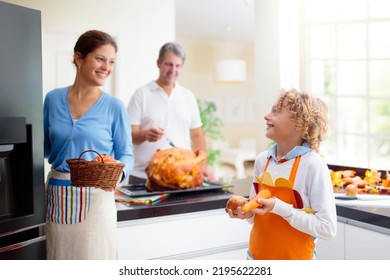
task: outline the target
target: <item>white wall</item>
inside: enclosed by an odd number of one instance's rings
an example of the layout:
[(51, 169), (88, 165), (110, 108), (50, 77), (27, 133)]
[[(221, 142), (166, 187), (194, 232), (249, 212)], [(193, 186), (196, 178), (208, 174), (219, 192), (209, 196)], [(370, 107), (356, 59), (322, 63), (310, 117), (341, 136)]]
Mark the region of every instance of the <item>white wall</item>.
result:
[[(176, 38), (187, 51), (187, 60), (180, 81), (184, 85), (188, 87), (199, 97), (215, 100), (224, 123), (224, 132), (230, 146), (237, 147), (241, 138), (256, 139), (257, 153), (267, 149), (271, 140), (265, 137), (265, 124), (264, 117), (270, 110), (281, 87), (288, 89), (292, 87), (300, 89), (299, 80), (299, 51), (298, 8), (299, 0), (280, 0), (276, 1), (264, 0), (254, 0), (255, 22), (254, 43), (242, 44), (235, 42), (233, 37), (231, 40), (218, 42), (191, 40), (191, 38)], [(214, 80), (215, 63), (221, 58), (244, 59), (247, 63), (247, 80), (240, 84), (217, 84)]]
[(174, 0), (113, 0), (109, 1), (75, 0), (4, 0), (6, 2), (34, 9), (41, 11), (42, 19), (43, 77), (43, 85), (44, 93), (57, 86), (67, 86), (61, 83), (71, 79), (69, 83), (73, 82), (74, 73), (68, 73), (72, 70), (71, 57), (69, 61), (69, 68), (61, 73), (61, 77), (53, 75), (53, 68), (59, 59), (61, 63), (67, 63), (67, 55), (72, 54), (74, 45), (79, 35), (90, 29), (100, 29), (116, 37), (119, 48), (114, 76), (115, 81), (112, 94), (117, 95), (126, 105), (136, 88), (158, 76), (156, 61), (159, 49), (164, 43), (175, 39), (175, 19)]
[[(75, 41), (80, 34), (89, 29), (100, 29), (109, 33), (116, 37), (119, 47), (116, 66), (112, 79), (113, 85), (109, 90), (123, 100), (126, 106), (136, 88), (157, 77), (158, 73), (156, 63), (159, 48), (164, 43), (175, 39), (175, 0), (113, 0), (109, 1), (75, 0), (4, 0), (7, 2), (17, 4), (42, 11), (43, 65), (43, 85), (44, 93), (53, 88), (73, 82), (74, 73), (70, 58)], [(266, 149), (270, 140), (264, 137), (265, 126), (263, 118), (270, 109), (281, 84), (281, 74), (290, 75), (280, 70), (280, 61), (278, 15), (279, 4), (287, 0), (272, 1), (260, 0), (254, 2), (256, 22), (255, 44), (241, 44), (233, 42), (208, 42), (197, 41), (190, 38), (177, 38), (187, 52), (187, 59), (179, 82), (193, 91), (196, 96), (216, 101), (220, 115), (224, 121), (224, 133), (231, 146), (237, 147), (241, 138), (256, 138), (258, 152)], [(241, 84), (218, 84), (214, 82), (215, 62), (226, 54), (238, 59), (246, 59), (248, 80)], [(291, 55), (284, 55), (291, 59)], [(282, 85), (288, 88), (289, 84)]]
[[(73, 82), (74, 76), (74, 69), (71, 61), (71, 57), (74, 44), (80, 34), (89, 29), (100, 29), (107, 32), (116, 37), (119, 48), (116, 65), (112, 79), (113, 87), (105, 87), (113, 94), (121, 98), (126, 105), (136, 88), (157, 77), (158, 73), (156, 63), (159, 48), (164, 43), (175, 39), (175, 0), (114, 0), (110, 1), (72, 0), (5, 0), (8, 2), (42, 11), (43, 71), (43, 89), (44, 93), (58, 86), (64, 86)], [(221, 42), (203, 42), (195, 41), (190, 38), (177, 38), (187, 52), (187, 58), (184, 69), (179, 81), (182, 85), (191, 89), (197, 97), (208, 97), (217, 103), (220, 115), (225, 120), (224, 132), (231, 146), (237, 146), (240, 138), (255, 138), (255, 131), (262, 119), (255, 118), (253, 113), (254, 85), (253, 68), (253, 46), (249, 44), (240, 44)], [(228, 85), (214, 83), (215, 62), (224, 55), (246, 60), (248, 77), (247, 81), (241, 84)], [(238, 112), (234, 117), (230, 112)]]
[[(174, 0), (113, 0), (109, 1), (75, 0), (6, 0), (6, 2), (41, 11), (43, 66), (43, 95), (53, 88), (65, 86), (73, 83), (75, 74), (72, 62), (73, 48), (78, 37), (84, 32), (91, 29), (99, 29), (109, 33), (116, 38), (119, 50), (117, 56), (116, 65), (110, 81), (110, 85), (104, 87), (117, 96), (127, 105), (136, 88), (157, 77), (158, 73), (156, 63), (159, 49), (164, 43), (175, 39), (175, 21)], [(45, 159), (45, 178), (51, 167)]]
[[(186, 52), (187, 58), (179, 82), (193, 91), (196, 96), (200, 98), (210, 100), (216, 103), (218, 110), (218, 115), (223, 119), (224, 123), (223, 131), (228, 141), (230, 146), (237, 147), (239, 143), (240, 138), (255, 138), (256, 125), (259, 125), (259, 120), (255, 118), (255, 114), (253, 105), (255, 96), (253, 71), (254, 65), (253, 45), (246, 43), (230, 43), (214, 41), (201, 41), (188, 38), (178, 37), (177, 41), (182, 45)], [(247, 63), (247, 79), (244, 83), (227, 84), (223, 84), (215, 82), (215, 65), (218, 60), (227, 58), (234, 59), (244, 59)], [(228, 56), (222, 56), (226, 49), (229, 49)]]

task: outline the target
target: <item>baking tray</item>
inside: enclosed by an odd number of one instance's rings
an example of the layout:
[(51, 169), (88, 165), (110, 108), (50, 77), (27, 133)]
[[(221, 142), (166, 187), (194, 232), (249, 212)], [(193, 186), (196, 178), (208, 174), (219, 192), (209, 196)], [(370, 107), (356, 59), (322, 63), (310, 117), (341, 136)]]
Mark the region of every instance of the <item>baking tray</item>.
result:
[(117, 190), (129, 196), (143, 196), (147, 195), (168, 194), (176, 194), (183, 193), (196, 192), (212, 190), (217, 190), (227, 188), (231, 188), (235, 186), (233, 185), (224, 184), (220, 183), (216, 182), (217, 183), (211, 182), (204, 182), (202, 186), (197, 187), (188, 189), (175, 190), (153, 191), (149, 191), (146, 189), (144, 184), (135, 184), (125, 185), (118, 188)]

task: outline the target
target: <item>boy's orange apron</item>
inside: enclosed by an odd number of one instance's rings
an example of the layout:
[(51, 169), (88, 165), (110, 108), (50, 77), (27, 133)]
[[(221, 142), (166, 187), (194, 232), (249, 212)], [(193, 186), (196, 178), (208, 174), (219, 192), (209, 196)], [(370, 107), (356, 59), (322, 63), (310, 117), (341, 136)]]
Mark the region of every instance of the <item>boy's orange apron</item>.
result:
[[(304, 259), (308, 260), (313, 259), (315, 245), (312, 236), (294, 228), (284, 219), (280, 216), (270, 212), (263, 215), (256, 215), (250, 236), (249, 249), (248, 254), (255, 259), (283, 260), (294, 259), (292, 260)], [(292, 204), (294, 208), (300, 208), (302, 207), (294, 194), (294, 189), (281, 186), (270, 186), (262, 183), (258, 186), (258, 190), (265, 188), (269, 190), (273, 196), (289, 204)], [(296, 157), (292, 168), (290, 172), (290, 176), (289, 181), (294, 185), (295, 178), (301, 156)], [(270, 159), (269, 158), (264, 169), (263, 175), (266, 172)]]

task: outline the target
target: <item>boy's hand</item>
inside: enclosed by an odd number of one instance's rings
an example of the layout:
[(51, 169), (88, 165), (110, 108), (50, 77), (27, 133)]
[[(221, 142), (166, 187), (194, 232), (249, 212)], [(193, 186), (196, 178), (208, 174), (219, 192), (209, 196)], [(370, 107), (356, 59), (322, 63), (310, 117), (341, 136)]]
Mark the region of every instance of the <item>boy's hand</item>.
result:
[(248, 219), (253, 216), (254, 212), (252, 210), (244, 213), (243, 211), (242, 213), (241, 207), (238, 207), (237, 210), (237, 214), (233, 214), (232, 210), (230, 209), (228, 209), (228, 214), (230, 218), (231, 218)]
[(252, 210), (254, 214), (261, 215), (263, 215), (269, 212), (274, 208), (275, 203), (275, 199), (273, 196), (272, 198), (266, 199), (262, 198), (258, 198), (257, 201), (260, 205), (259, 207)]

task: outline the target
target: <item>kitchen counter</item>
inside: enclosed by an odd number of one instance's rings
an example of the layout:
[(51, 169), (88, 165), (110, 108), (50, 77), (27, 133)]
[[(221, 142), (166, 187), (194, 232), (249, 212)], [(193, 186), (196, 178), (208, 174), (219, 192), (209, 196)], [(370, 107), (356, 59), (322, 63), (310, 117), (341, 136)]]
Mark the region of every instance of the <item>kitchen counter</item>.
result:
[(251, 229), (250, 224), (237, 219), (230, 219), (224, 210), (227, 200), (234, 194), (247, 195), (246, 187), (242, 189), (237, 185), (233, 187), (225, 189), (184, 192), (171, 194), (163, 200), (152, 205), (144, 204), (132, 204), (117, 202), (118, 216), (117, 230), (118, 238), (118, 258), (123, 260), (156, 259), (245, 259), (249, 234)]
[(348, 224), (383, 233), (390, 235), (390, 200), (371, 201), (370, 204), (365, 204), (365, 201), (359, 201), (349, 204), (345, 202), (341, 202), (336, 200), (336, 204), (338, 219), (338, 221)]
[[(250, 224), (237, 219), (230, 219), (224, 210), (227, 200), (233, 195), (248, 196), (251, 179), (240, 179), (234, 182), (234, 187), (226, 189), (170, 194), (167, 198), (153, 205), (139, 204), (117, 203), (118, 215), (117, 229), (118, 233), (119, 259), (127, 260), (136, 259), (223, 259), (240, 260), (246, 258), (246, 252), (251, 228)], [(319, 259), (389, 259), (390, 245), (390, 200), (372, 201), (366, 201), (360, 200), (348, 201), (336, 199), (336, 203), (338, 219), (338, 229), (337, 236), (331, 240), (318, 240)]]
[[(142, 204), (117, 203), (118, 215), (118, 222), (141, 219), (167, 216), (172, 215), (190, 213), (224, 208), (228, 199), (233, 195), (238, 195), (247, 196), (249, 192), (250, 179), (240, 179), (234, 182), (234, 187), (225, 189), (173, 194), (169, 195), (165, 200), (155, 203), (154, 205)], [(390, 196), (388, 200), (364, 201), (360, 200), (352, 201), (348, 201), (336, 199), (337, 212), (339, 221), (345, 223), (384, 233), (390, 234)]]
[(246, 195), (243, 191), (235, 187), (217, 190), (211, 190), (185, 193), (171, 194), (165, 199), (152, 205), (148, 204), (133, 204), (117, 202), (118, 216), (118, 222), (130, 220), (149, 218), (188, 213), (225, 208), (225, 206), (227, 201), (233, 194)]
[[(348, 200), (336, 199), (336, 203), (338, 219), (340, 222), (383, 233), (390, 235), (390, 195), (380, 195), (358, 194), (358, 199), (352, 200)], [(354, 170), (359, 177), (364, 178), (364, 174), (367, 169), (347, 166), (329, 165), (329, 169), (336, 171), (349, 170)], [(334, 190), (336, 197), (340, 195), (340, 189), (336, 188)], [(386, 171), (380, 171), (383, 175)]]

